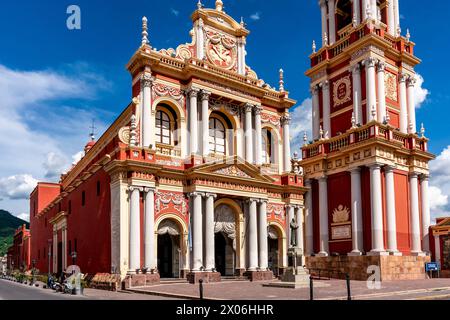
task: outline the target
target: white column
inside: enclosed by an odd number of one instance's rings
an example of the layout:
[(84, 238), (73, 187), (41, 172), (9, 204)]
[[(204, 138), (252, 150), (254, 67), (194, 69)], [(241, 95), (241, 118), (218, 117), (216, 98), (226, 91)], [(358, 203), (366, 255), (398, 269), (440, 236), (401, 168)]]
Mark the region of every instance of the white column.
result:
[(441, 250), (440, 241), (440, 237), (439, 235), (435, 235), (434, 237), (435, 245), (435, 258), (436, 262), (441, 262)]
[(387, 110), (386, 109), (386, 99), (385, 78), (385, 69), (386, 65), (384, 61), (379, 61), (377, 65), (378, 67), (377, 71), (377, 75), (378, 99), (378, 113), (377, 111), (378, 118), (378, 122), (383, 123), (386, 119)]
[(267, 217), (267, 201), (262, 199), (259, 205), (259, 220), (258, 218), (259, 226), (259, 266), (262, 271), (266, 271), (268, 268), (268, 234), (267, 230), (268, 226)]
[(145, 268), (149, 271), (153, 271), (157, 269), (157, 258), (155, 254), (155, 217), (154, 210), (155, 202), (154, 193), (154, 189), (148, 188), (144, 188), (145, 204), (145, 224), (144, 233), (145, 241), (144, 239), (145, 264)]
[(246, 73), (246, 48), (245, 50), (246, 41), (245, 37), (242, 37), (238, 39), (238, 74), (243, 75), (247, 74)]
[(430, 251), (430, 237), (429, 232), (431, 221), (430, 204), (429, 193), (428, 188), (429, 190), (429, 177), (426, 175), (421, 175), (421, 196), (422, 204), (421, 202), (422, 208), (422, 234), (423, 238), (422, 245), (424, 252), (429, 253)]
[(396, 214), (396, 197), (395, 193), (394, 172), (394, 168), (389, 166), (385, 166), (386, 200), (386, 205), (387, 227), (387, 251), (395, 255), (399, 255), (397, 244), (397, 237)]
[(394, 1), (392, 0), (388, 0), (387, 3), (387, 14), (388, 20), (387, 18), (388, 24), (388, 33), (393, 36), (395, 36), (396, 32), (395, 18)]
[(299, 227), (296, 231), (297, 247), (297, 248), (302, 249), (302, 252), (304, 252), (304, 225), (303, 208), (299, 206), (298, 205), (295, 209), (295, 211), (296, 221)]
[(198, 152), (198, 99), (199, 90), (197, 89), (192, 89), (189, 91), (190, 103), (190, 110), (189, 114), (190, 120), (190, 154), (197, 154)]
[(204, 47), (204, 35), (203, 28), (204, 24), (203, 19), (199, 18), (196, 22), (195, 26), (196, 34), (196, 46), (197, 58), (201, 60), (203, 60), (204, 56), (205, 56)]
[(330, 45), (334, 44), (336, 41), (336, 21), (335, 16), (336, 18), (335, 11), (335, 0), (328, 0), (328, 10), (329, 30), (329, 41)]
[(67, 228), (65, 225), (62, 230), (62, 246), (63, 248), (62, 252), (63, 270), (66, 270), (68, 265), (67, 264)]
[(209, 145), (209, 101), (210, 93), (205, 91), (202, 91), (201, 95), (202, 107), (202, 151), (203, 157), (207, 157), (208, 156), (210, 152)]
[(313, 219), (312, 196), (312, 185), (311, 180), (306, 180), (305, 183), (305, 187), (309, 189), (310, 190), (306, 193), (305, 204), (306, 208), (305, 217), (305, 222), (306, 242), (305, 253), (306, 255), (310, 255), (314, 253), (314, 243), (313, 245), (314, 238)]
[(255, 164), (259, 166), (262, 165), (262, 122), (261, 117), (262, 107), (256, 105), (255, 110), (255, 155), (256, 159), (255, 160)]
[[(53, 255), (52, 253), (53, 261), (53, 273), (55, 273), (59, 270), (57, 270), (58, 252), (58, 234), (56, 228), (56, 226), (53, 232)], [(18, 265), (17, 267), (19, 267)]]
[(400, 114), (400, 132), (404, 133), (408, 133), (408, 114), (407, 101), (406, 86), (406, 82), (407, 76), (404, 74), (399, 74), (399, 92)]
[(327, 177), (323, 177), (319, 179), (319, 208), (320, 230), (320, 251), (318, 255), (323, 257), (329, 255), (329, 235), (328, 212), (328, 196), (327, 181)]
[(368, 122), (378, 119), (373, 114), (372, 110), (375, 109), (376, 111), (376, 86), (375, 67), (376, 59), (371, 57), (367, 58), (364, 62), (366, 70), (366, 110)]
[(245, 149), (246, 161), (249, 163), (253, 163), (253, 134), (252, 121), (252, 117), (253, 105), (249, 104), (247, 104), (245, 108), (245, 144), (246, 148)]
[(410, 199), (411, 221), (411, 239), (412, 245), (411, 252), (413, 255), (417, 255), (422, 256), (423, 254), (421, 244), (421, 227), (419, 207), (418, 181), (418, 173), (411, 173), (409, 178), (410, 190)]
[(416, 79), (413, 77), (409, 77), (408, 81), (407, 81), (408, 111), (408, 132), (411, 133), (416, 133), (417, 131), (416, 121), (415, 102), (415, 89)]
[[(352, 67), (353, 93), (353, 104), (354, 102), (353, 110), (355, 118), (357, 124), (362, 124), (363, 122), (362, 109), (362, 91), (361, 86), (362, 88), (361, 81), (361, 68), (359, 63), (358, 63)], [(354, 2), (359, 2), (355, 0)]]
[(381, 174), (381, 170), (380, 165), (376, 164), (370, 167), (370, 172), (371, 198), (371, 210), (372, 232), (372, 249), (369, 255), (381, 255), (385, 254), (384, 242), (383, 235), (383, 210), (382, 197)]
[(206, 245), (205, 252), (205, 264), (206, 271), (212, 271), (215, 267), (215, 233), (214, 210), (214, 201), (217, 195), (208, 193), (206, 196), (206, 202), (205, 225), (205, 247)]
[(371, 0), (372, 17), (374, 20), (378, 21), (378, 13), (377, 0)]
[(192, 215), (193, 215), (192, 222), (192, 247), (193, 245), (192, 254), (193, 255), (192, 262), (193, 262), (192, 271), (196, 272), (200, 271), (203, 266), (203, 228), (202, 217), (203, 219), (202, 210), (202, 202), (203, 202), (201, 193), (195, 192), (191, 194), (193, 206)]
[(370, 0), (362, 0), (362, 9), (361, 7), (362, 15), (362, 19), (363, 21), (367, 19), (367, 8), (370, 2)]
[(326, 0), (320, 0), (319, 2), (321, 10), (321, 16), (322, 32), (321, 34), (323, 40), (325, 34), (328, 34), (328, 30), (327, 13), (327, 5)]
[(249, 232), (248, 239), (249, 243), (248, 247), (249, 251), (249, 262), (248, 271), (257, 271), (258, 265), (258, 246), (257, 223), (257, 201), (259, 200), (254, 199), (250, 199), (248, 202), (249, 210), (248, 208), (249, 220), (249, 229), (248, 227)]
[(152, 87), (153, 79), (150, 75), (146, 74), (142, 76), (141, 83), (143, 95), (142, 99), (143, 103), (142, 107), (142, 120), (141, 118), (142, 124), (142, 146), (145, 148), (149, 148), (150, 145), (153, 144), (152, 137), (152, 131), (154, 127), (154, 124), (152, 120)]
[(360, 5), (360, 1), (358, 0), (353, 0), (353, 13), (356, 19), (357, 26), (358, 25), (361, 23)]
[(325, 133), (326, 136), (331, 137), (331, 126), (330, 105), (331, 101), (330, 94), (330, 86), (329, 81), (325, 81), (322, 83), (323, 101), (323, 129)]
[(292, 165), (291, 160), (291, 156), (290, 135), (290, 124), (291, 118), (288, 112), (282, 117), (281, 121), (283, 128), (283, 138), (284, 168), (284, 172), (286, 173), (290, 173)]
[(399, 36), (398, 31), (401, 28), (400, 23), (400, 15), (399, 4), (399, 0), (393, 0), (394, 12), (394, 17), (395, 33), (398, 37)]
[(351, 253), (348, 254), (351, 256), (358, 256), (362, 255), (363, 249), (363, 226), (362, 207), (361, 184), (361, 170), (359, 167), (351, 170), (351, 202), (352, 224), (352, 239), (353, 249)]
[(311, 88), (312, 102), (312, 128), (313, 140), (318, 140), (320, 137), (320, 117), (319, 96), (319, 87), (316, 85)]
[(130, 194), (130, 206), (129, 239), (129, 274), (133, 274), (136, 273), (136, 270), (141, 269), (140, 260), (141, 245), (140, 214), (140, 193), (144, 189), (137, 187), (132, 186), (129, 188)]

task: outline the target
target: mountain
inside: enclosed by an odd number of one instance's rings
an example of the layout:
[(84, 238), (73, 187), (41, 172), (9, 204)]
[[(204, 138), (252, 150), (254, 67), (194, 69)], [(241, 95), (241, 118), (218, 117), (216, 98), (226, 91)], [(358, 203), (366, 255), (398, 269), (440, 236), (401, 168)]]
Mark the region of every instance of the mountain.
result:
[(12, 215), (12, 214), (4, 210), (0, 210), (0, 257), (6, 254), (8, 249), (12, 244), (15, 230), (24, 224), (26, 224), (29, 229), (29, 223)]

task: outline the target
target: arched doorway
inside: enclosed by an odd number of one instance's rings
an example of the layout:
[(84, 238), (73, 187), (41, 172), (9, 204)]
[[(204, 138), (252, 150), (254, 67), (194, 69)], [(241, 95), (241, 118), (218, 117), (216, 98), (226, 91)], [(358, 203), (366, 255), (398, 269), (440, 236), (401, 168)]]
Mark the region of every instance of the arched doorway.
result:
[(279, 236), (277, 231), (274, 226), (269, 226), (268, 233), (268, 264), (269, 268), (273, 273), (275, 277), (279, 277), (279, 245), (280, 247), (279, 240)]
[(158, 241), (157, 256), (158, 270), (160, 274), (161, 278), (180, 278), (180, 266), (181, 256), (180, 243), (181, 235), (177, 224), (171, 220), (163, 220), (158, 229)]
[(215, 208), (215, 256), (216, 270), (223, 276), (232, 276), (235, 274), (236, 262), (236, 218), (235, 213), (231, 207), (225, 204), (221, 204)]

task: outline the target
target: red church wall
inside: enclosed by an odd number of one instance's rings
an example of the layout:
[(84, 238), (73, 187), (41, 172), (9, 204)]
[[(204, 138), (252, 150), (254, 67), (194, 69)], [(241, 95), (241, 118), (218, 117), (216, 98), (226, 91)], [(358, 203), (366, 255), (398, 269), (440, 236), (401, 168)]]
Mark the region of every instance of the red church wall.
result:
[[(84, 273), (111, 272), (111, 232), (110, 215), (111, 209), (110, 186), (110, 178), (108, 174), (102, 170), (100, 170), (71, 193), (64, 201), (64, 206), (68, 208), (68, 202), (71, 201), (71, 212), (68, 216), (67, 222), (68, 226), (67, 241), (71, 241), (73, 252), (76, 241), (77, 249), (77, 263)], [(82, 193), (84, 190), (86, 197), (85, 206), (82, 205)], [(97, 182), (100, 183), (100, 191), (97, 195)], [(71, 265), (71, 258), (68, 258), (68, 265)], [(67, 256), (70, 257), (70, 251)]]
[(336, 116), (331, 119), (331, 131), (332, 131), (331, 135), (332, 137), (336, 136), (338, 132), (343, 133), (345, 133), (351, 126), (352, 116), (353, 110), (350, 110), (346, 112)]
[(410, 229), (409, 199), (409, 192), (408, 173), (400, 171), (396, 171), (394, 177), (395, 192), (396, 202), (396, 214), (398, 250), (405, 254), (409, 254), (411, 250)]
[(48, 183), (39, 183), (35, 189), (32, 193), (30, 197), (30, 215), (36, 215), (48, 206), (51, 202), (57, 198), (60, 193), (61, 188), (60, 184)]
[[(344, 172), (342, 173), (336, 174), (328, 176), (328, 208), (329, 230), (330, 240), (329, 247), (330, 253), (334, 253), (345, 254), (352, 251), (352, 239), (342, 240), (332, 240), (332, 233), (333, 211), (341, 206), (346, 207), (350, 210), (351, 206), (351, 194), (347, 191), (351, 189), (351, 177), (349, 172)], [(351, 214), (350, 216), (350, 223), (351, 221)]]
[(390, 125), (396, 128), (400, 128), (400, 116), (398, 112), (392, 110), (388, 110), (390, 118)]
[(363, 247), (365, 252), (370, 252), (372, 248), (372, 238), (371, 217), (371, 213), (370, 180), (370, 169), (364, 166), (361, 170), (361, 180), (362, 202), (363, 224), (363, 240), (364, 244)]

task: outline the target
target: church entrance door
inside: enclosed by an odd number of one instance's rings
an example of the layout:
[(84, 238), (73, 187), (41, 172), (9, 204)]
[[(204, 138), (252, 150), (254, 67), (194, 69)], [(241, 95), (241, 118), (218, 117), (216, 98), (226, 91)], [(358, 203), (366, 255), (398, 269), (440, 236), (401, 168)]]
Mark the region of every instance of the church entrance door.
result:
[(180, 234), (179, 229), (176, 223), (171, 220), (164, 220), (160, 225), (158, 231), (158, 241), (157, 254), (158, 270), (160, 274), (161, 278), (167, 278), (167, 279), (180, 277), (180, 257), (181, 253), (180, 246)]

